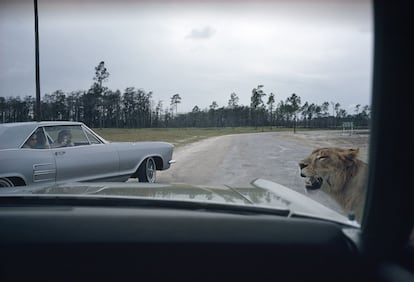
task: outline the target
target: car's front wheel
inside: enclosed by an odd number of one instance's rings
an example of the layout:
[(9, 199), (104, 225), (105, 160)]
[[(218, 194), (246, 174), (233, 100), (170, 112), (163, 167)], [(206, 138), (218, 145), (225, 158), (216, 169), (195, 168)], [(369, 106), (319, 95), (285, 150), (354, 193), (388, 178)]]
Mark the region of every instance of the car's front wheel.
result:
[(138, 169), (138, 178), (139, 182), (145, 182), (154, 183), (156, 179), (156, 164), (154, 159), (150, 157), (146, 159), (145, 159)]

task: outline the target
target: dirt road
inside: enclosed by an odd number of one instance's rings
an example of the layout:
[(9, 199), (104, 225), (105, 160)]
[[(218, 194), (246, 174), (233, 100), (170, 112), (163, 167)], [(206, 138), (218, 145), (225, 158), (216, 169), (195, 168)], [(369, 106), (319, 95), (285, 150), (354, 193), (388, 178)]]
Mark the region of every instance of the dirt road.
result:
[(304, 188), (304, 180), (299, 174), (298, 162), (309, 154), (313, 149), (321, 147), (334, 146), (346, 148), (360, 147), (360, 159), (367, 162), (369, 131), (358, 131), (351, 135), (340, 131), (300, 131), (295, 134), (291, 132), (280, 132), (230, 135), (211, 138), (175, 149), (173, 158), (177, 161), (169, 170), (158, 173), (157, 182), (164, 182), (212, 185), (226, 184), (236, 186), (246, 185), (256, 178), (262, 178), (276, 182), (308, 196), (340, 212), (339, 208), (327, 195), (319, 191), (308, 195)]

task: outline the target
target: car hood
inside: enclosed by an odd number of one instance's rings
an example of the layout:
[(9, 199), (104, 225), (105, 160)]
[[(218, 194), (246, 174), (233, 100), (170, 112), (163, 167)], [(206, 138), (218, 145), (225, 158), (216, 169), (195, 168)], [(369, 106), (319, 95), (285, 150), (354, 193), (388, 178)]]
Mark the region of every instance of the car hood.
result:
[(169, 202), (174, 202), (176, 207), (186, 203), (201, 204), (205, 209), (207, 204), (214, 204), (214, 206), (231, 207), (232, 210), (243, 209), (243, 210), (278, 211), (290, 217), (303, 217), (316, 218), (359, 227), (359, 223), (350, 220), (346, 217), (299, 193), (277, 183), (262, 179), (257, 179), (243, 187), (190, 185), (178, 183), (173, 184), (165, 183), (155, 183), (151, 184), (143, 183), (129, 183), (103, 182), (73, 183), (60, 184), (43, 187), (9, 188), (1, 189), (0, 195), (16, 196), (20, 195), (45, 196), (50, 195), (64, 197), (89, 197), (131, 199), (140, 199)]

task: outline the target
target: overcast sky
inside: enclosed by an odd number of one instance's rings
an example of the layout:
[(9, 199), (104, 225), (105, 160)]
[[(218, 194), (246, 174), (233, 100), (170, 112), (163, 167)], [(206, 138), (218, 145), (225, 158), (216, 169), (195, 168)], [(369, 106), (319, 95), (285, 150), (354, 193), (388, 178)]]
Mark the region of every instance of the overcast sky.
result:
[[(232, 92), (236, 93), (242, 105), (250, 105), (251, 90), (261, 83), (266, 93), (274, 93), (277, 102), (295, 93), (305, 101), (321, 104), (325, 101), (339, 102), (350, 114), (356, 104), (370, 105), (373, 49), (373, 30), (371, 5), (370, 1), (231, 1), (224, 2), (220, 1), (126, 1), (92, 1), (38, 0), (39, 16), (41, 93), (51, 93), (60, 89), (67, 93), (77, 90), (86, 90), (93, 84), (94, 68), (100, 61), (104, 61), (110, 75), (105, 85), (113, 90), (123, 90), (127, 87), (134, 87), (153, 92), (154, 101), (164, 100), (164, 106), (168, 106), (172, 95), (179, 93), (183, 101), (178, 107), (178, 111), (190, 111), (196, 105), (203, 109), (215, 101), (221, 106), (226, 106)], [(0, 97), (35, 95), (35, 77), (33, 1), (0, 1)]]

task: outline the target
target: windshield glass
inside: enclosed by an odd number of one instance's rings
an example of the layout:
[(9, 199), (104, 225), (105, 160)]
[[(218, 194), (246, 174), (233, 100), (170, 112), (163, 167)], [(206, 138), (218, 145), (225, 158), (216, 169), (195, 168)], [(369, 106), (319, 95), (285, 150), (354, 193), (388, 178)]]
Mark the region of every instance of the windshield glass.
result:
[[(367, 172), (373, 50), (372, 6), (370, 1), (96, 1), (60, 1), (38, 0), (38, 11), (40, 111), (36, 111), (36, 79), (34, 2), (21, 0), (0, 2), (0, 125), (40, 120), (55, 122), (35, 125), (27, 129), (27, 133), (12, 134), (15, 130), (0, 127), (0, 132), (8, 132), (6, 150), (0, 150), (1, 159), (12, 160), (9, 166), (0, 167), (0, 186), (14, 187), (23, 193), (30, 193), (29, 186), (44, 188), (65, 183), (91, 181), (110, 182), (179, 184), (228, 187), (229, 193), (221, 193), (222, 197), (246, 197), (237, 188), (251, 188), (247, 203), (272, 206), (274, 201), (264, 199), (255, 201), (254, 187), (261, 189), (256, 196), (283, 198), (275, 207), (313, 206), (302, 199), (305, 196), (346, 217), (361, 219)], [(125, 192), (125, 197), (136, 197), (134, 193)], [(59, 189), (37, 190), (58, 193)], [(94, 195), (110, 194), (111, 189)], [(273, 185), (255, 179), (262, 179), (277, 184)], [(195, 194), (188, 199), (198, 199)]]

